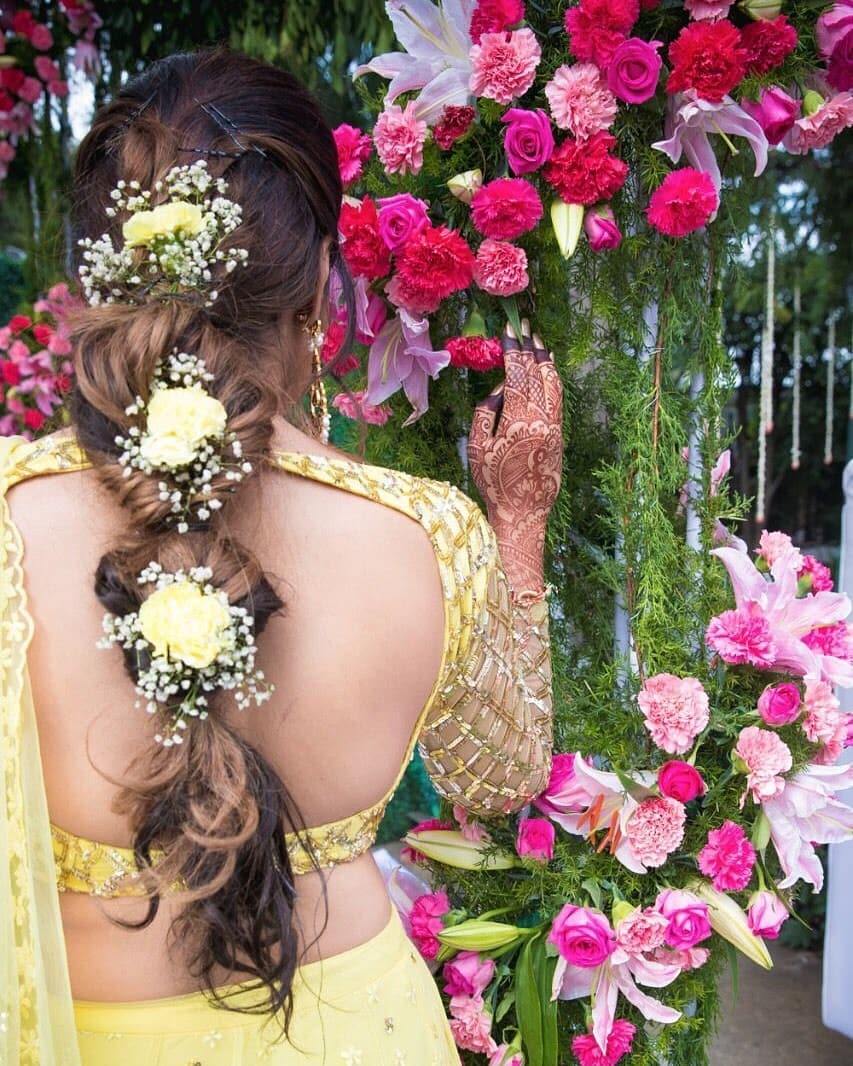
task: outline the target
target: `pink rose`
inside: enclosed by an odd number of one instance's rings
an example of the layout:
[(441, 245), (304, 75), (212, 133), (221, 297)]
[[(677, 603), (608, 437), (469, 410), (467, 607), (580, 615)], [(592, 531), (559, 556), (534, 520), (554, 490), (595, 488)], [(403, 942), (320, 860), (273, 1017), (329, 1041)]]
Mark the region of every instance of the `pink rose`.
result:
[(755, 936), (770, 939), (778, 938), (781, 927), (788, 918), (788, 912), (783, 903), (775, 894), (764, 890), (753, 893), (748, 904), (747, 917), (749, 928)]
[(829, 60), (827, 75), (827, 80), (830, 85), (841, 92), (853, 89), (853, 28), (851, 28), (840, 41), (834, 50)]
[(554, 149), (554, 139), (550, 119), (542, 109), (530, 110), (514, 108), (506, 111), (500, 120), (507, 125), (504, 137), (504, 146), (510, 170), (517, 175), (522, 175), (536, 171), (549, 160)]
[(792, 758), (790, 750), (777, 734), (754, 726), (749, 726), (741, 730), (734, 753), (747, 776), (747, 791), (741, 799), (741, 807), (747, 794), (751, 793), (754, 803), (760, 803), (780, 794), (785, 789), (785, 781), (781, 774), (792, 769)]
[(454, 996), (450, 1002), (450, 1028), (455, 1042), (459, 1048), (477, 1053), (492, 1056), (495, 1052), (498, 1046), (491, 1036), (492, 1015), (486, 1010), (482, 997)]
[(621, 232), (615, 221), (613, 210), (606, 204), (600, 207), (591, 209), (584, 214), (584, 227), (591, 249), (595, 252), (617, 248), (623, 239)]
[(549, 780), (546, 790), (533, 801), (534, 806), (548, 815), (569, 813), (589, 804), (588, 793), (583, 786), (577, 784), (575, 769), (575, 753), (558, 753), (553, 756)]
[(662, 765), (658, 771), (658, 786), (662, 795), (670, 797), (682, 803), (687, 803), (705, 793), (706, 785), (700, 773), (691, 764), (678, 760), (670, 760)]
[(779, 144), (793, 126), (799, 115), (801, 104), (788, 95), (784, 90), (777, 86), (762, 89), (758, 102), (754, 102), (746, 99), (741, 100), (741, 108), (759, 123), (767, 137), (769, 143), (773, 145)]
[(766, 687), (759, 698), (757, 706), (761, 717), (767, 725), (778, 727), (792, 723), (799, 717), (802, 698), (799, 688), (794, 683), (783, 683)]
[(428, 208), (424, 201), (407, 193), (404, 193), (378, 200), (379, 210), (379, 235), (390, 251), (395, 252), (405, 245), (409, 238), (420, 230), (429, 225)]
[(412, 939), (424, 958), (435, 959), (441, 947), (436, 935), (443, 930), (445, 924), (443, 918), (450, 910), (449, 898), (444, 890), (419, 896), (413, 903), (409, 918)]
[(825, 59), (829, 58), (849, 31), (853, 28), (853, 2), (849, 0), (842, 0), (818, 18), (816, 25), (816, 37), (820, 55)]
[(648, 42), (640, 38), (628, 38), (617, 47), (607, 71), (607, 84), (616, 97), (630, 104), (640, 104), (649, 100), (655, 95), (662, 63), (658, 50), (663, 44), (659, 41)]
[(689, 750), (695, 739), (709, 723), (709, 704), (707, 694), (698, 680), (691, 677), (681, 679), (665, 672), (647, 679), (638, 695), (637, 699), (645, 718), (645, 725), (656, 745), (663, 750), (673, 754), (684, 754)]
[(483, 34), (479, 43), (472, 46), (469, 52), (472, 68), (469, 87), (474, 96), (490, 98), (502, 104), (508, 104), (513, 98), (522, 96), (532, 86), (541, 57), (541, 48), (532, 30), (524, 28), (516, 31)]
[(555, 944), (560, 954), (568, 963), (583, 968), (594, 968), (606, 961), (616, 948), (616, 936), (607, 918), (599, 912), (583, 907), (566, 904), (554, 919), (548, 938), (549, 942)]
[(673, 889), (663, 889), (658, 896), (654, 907), (668, 920), (666, 942), (677, 950), (689, 950), (698, 943), (710, 937), (712, 932), (707, 905), (701, 900), (690, 892)]
[(532, 818), (524, 818), (519, 821), (516, 849), (519, 856), (534, 859), (541, 862), (546, 862), (552, 859), (554, 854), (555, 832), (554, 825), (546, 819)]
[(524, 1066), (524, 1058), (520, 1051), (516, 1050), (510, 1045), (503, 1043), (497, 1047), (495, 1051), (490, 1058), (488, 1066)]
[(756, 859), (756, 852), (741, 826), (727, 820), (718, 828), (709, 831), (707, 842), (699, 853), (697, 860), (700, 871), (707, 876), (712, 878), (714, 888), (719, 892), (744, 890), (751, 880), (752, 872)]
[(445, 981), (444, 992), (450, 997), (461, 996), (475, 997), (481, 995), (494, 976), (495, 970), (495, 962), (489, 958), (482, 959), (478, 952), (466, 951), (459, 953), (453, 960), (445, 964), (442, 972)]

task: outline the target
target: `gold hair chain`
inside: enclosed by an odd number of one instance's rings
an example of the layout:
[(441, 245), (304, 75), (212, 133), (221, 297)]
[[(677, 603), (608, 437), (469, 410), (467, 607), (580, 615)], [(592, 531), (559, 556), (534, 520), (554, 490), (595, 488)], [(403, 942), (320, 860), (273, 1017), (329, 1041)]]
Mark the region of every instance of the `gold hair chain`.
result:
[(308, 335), (309, 348), (312, 354), (312, 378), (309, 393), (309, 409), (314, 429), (323, 444), (327, 444), (329, 440), (330, 420), (326, 391), (323, 379), (323, 367), (321, 354), (325, 339), (325, 332), (320, 318), (303, 328)]

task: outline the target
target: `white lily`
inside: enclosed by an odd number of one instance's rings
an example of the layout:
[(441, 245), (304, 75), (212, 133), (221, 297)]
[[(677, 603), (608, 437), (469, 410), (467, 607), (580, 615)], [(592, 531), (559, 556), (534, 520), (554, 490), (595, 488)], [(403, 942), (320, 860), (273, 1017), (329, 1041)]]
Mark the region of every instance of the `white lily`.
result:
[(402, 93), (422, 89), (416, 103), (417, 117), (431, 125), (438, 119), (446, 106), (462, 106), (468, 102), (470, 95), (469, 82), (472, 70), (469, 52), (472, 45), (469, 28), (477, 0), (440, 0), (437, 5), (430, 0), (387, 0), (386, 11), (404, 51), (387, 53), (356, 69), (355, 76), (360, 76), (370, 71), (390, 80), (386, 100), (389, 105)]
[(427, 857), (452, 867), (470, 870), (484, 870), (509, 869), (520, 865), (515, 855), (500, 849), (496, 850), (489, 840), (472, 841), (463, 836), (461, 832), (453, 830), (425, 830), (420, 832), (407, 834), (404, 838), (405, 843)]
[(709, 920), (714, 931), (728, 941), (736, 948), (757, 964), (768, 970), (772, 968), (773, 963), (763, 939), (754, 935), (748, 924), (747, 915), (732, 897), (716, 890), (706, 882), (698, 882), (690, 886), (691, 890), (708, 905)]

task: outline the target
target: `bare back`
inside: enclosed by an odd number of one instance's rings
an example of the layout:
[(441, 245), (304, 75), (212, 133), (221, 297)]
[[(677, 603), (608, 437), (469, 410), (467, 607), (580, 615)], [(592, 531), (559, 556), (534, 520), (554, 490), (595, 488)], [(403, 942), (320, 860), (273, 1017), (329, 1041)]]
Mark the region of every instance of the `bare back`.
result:
[[(395, 780), (420, 713), (439, 674), (444, 624), (442, 594), (432, 547), (421, 526), (405, 516), (374, 502), (269, 468), (255, 481), (231, 519), (236, 538), (255, 552), (285, 603), (284, 614), (274, 617), (261, 637), (259, 663), (276, 690), (270, 702), (256, 710), (232, 713), (231, 722), (279, 773), (309, 826), (341, 818), (375, 803)], [(96, 650), (103, 612), (93, 593), (93, 575), (101, 555), (113, 546), (123, 527), (122, 513), (90, 470), (32, 479), (9, 492), (11, 514), (24, 539), (26, 586), (35, 627), (29, 661), (51, 820), (76, 835), (125, 847), (132, 841), (130, 826), (111, 807), (133, 759), (150, 743), (150, 728), (117, 652)], [(152, 926), (143, 931), (122, 930), (110, 918), (139, 919), (144, 908), (140, 901), (65, 894), (62, 906), (73, 992), (80, 999), (119, 1001), (183, 994), (198, 987), (185, 965), (180, 945), (167, 944), (172, 910), (166, 903)], [(372, 858), (365, 856), (325, 873), (298, 877), (296, 917), (306, 959), (333, 954), (369, 939), (387, 921), (388, 899)], [(282, 422), (277, 445), (284, 450), (335, 454)], [(328, 920), (322, 895), (326, 880)]]

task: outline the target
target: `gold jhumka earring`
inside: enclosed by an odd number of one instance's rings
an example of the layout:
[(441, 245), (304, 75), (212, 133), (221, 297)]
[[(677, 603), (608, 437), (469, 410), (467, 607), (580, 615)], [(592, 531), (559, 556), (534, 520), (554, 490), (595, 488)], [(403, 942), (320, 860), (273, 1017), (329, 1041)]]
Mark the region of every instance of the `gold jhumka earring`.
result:
[(312, 323), (303, 327), (309, 338), (308, 342), (312, 355), (312, 378), (309, 393), (309, 409), (314, 429), (323, 444), (327, 444), (329, 440), (330, 420), (326, 391), (323, 379), (323, 367), (321, 355), (325, 337), (322, 321), (318, 318)]

